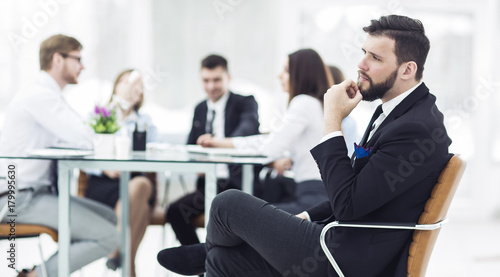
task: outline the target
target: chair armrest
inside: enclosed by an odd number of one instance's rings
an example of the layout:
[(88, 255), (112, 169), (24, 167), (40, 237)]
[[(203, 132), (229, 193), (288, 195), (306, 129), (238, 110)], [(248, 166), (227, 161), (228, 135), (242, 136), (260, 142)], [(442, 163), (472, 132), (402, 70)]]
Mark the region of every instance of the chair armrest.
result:
[(409, 230), (435, 230), (441, 228), (444, 224), (448, 222), (448, 218), (446, 218), (438, 222), (431, 224), (412, 224), (390, 223), (384, 224), (358, 223), (360, 222), (352, 223), (344, 223), (337, 221), (332, 222), (323, 227), (320, 236), (320, 244), (323, 251), (332, 265), (339, 277), (343, 277), (345, 276), (336, 262), (328, 248), (325, 241), (326, 233), (331, 229), (337, 227), (360, 228), (392, 229)]

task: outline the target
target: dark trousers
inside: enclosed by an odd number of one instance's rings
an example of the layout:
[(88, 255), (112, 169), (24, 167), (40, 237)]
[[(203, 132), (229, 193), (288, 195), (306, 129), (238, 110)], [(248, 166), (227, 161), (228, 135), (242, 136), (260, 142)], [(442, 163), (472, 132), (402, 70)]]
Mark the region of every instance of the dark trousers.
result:
[(255, 197), (236, 190), (229, 190), (218, 195), (212, 203), (209, 222), (207, 229), (207, 258), (206, 262), (207, 276), (211, 277), (236, 276), (244, 277), (291, 276), (328, 276), (327, 271), (329, 264), (321, 249), (319, 241), (322, 226), (301, 219)]
[[(255, 195), (289, 213), (296, 214), (300, 213), (312, 207), (317, 204), (328, 200), (327, 192), (322, 181), (318, 180), (309, 180), (296, 184), (291, 178), (277, 178), (272, 182), (266, 181), (264, 191), (264, 195)], [(166, 219), (171, 225), (175, 233), (177, 238), (182, 245), (187, 245), (199, 243), (199, 239), (196, 233), (196, 227), (191, 224), (195, 218), (204, 213), (204, 178), (199, 178), (196, 192), (184, 196), (170, 205), (166, 213)], [(224, 179), (218, 180), (218, 192), (223, 191), (238, 186)]]
[(294, 195), (292, 199), (287, 201), (279, 201), (276, 203), (271, 202), (273, 201), (268, 201), (280, 209), (292, 214), (298, 214), (318, 204), (328, 200), (328, 195), (324, 185), (321, 180), (306, 180), (308, 181), (303, 181), (297, 184)]
[[(205, 213), (205, 195), (204, 197), (205, 180), (204, 176), (197, 179), (197, 188), (195, 192), (186, 195), (171, 204), (166, 212), (166, 220), (171, 226), (177, 238), (182, 245), (187, 245), (199, 243), (199, 239), (196, 233), (196, 227), (192, 225), (193, 219)], [(218, 192), (237, 187), (236, 185), (226, 179), (219, 179), (217, 182), (217, 188)]]
[(271, 176), (271, 173), (268, 173), (265, 177), (261, 186), (263, 188), (258, 192), (261, 194), (255, 193), (254, 195), (263, 200), (270, 203), (287, 202), (291, 202), (295, 200), (295, 193), (297, 185), (293, 178), (284, 177), (283, 175)]

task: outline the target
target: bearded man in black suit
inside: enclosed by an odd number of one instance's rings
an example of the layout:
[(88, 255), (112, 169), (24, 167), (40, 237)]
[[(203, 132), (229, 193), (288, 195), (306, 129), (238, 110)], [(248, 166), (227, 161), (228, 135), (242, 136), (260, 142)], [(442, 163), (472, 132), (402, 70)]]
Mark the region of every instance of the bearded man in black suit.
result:
[[(321, 251), (319, 239), (323, 226), (333, 220), (357, 222), (384, 223), (389, 222), (416, 223), (441, 171), (451, 157), (447, 149), (451, 142), (443, 123), (443, 116), (435, 104), (436, 99), (422, 81), (424, 65), (430, 45), (422, 23), (418, 20), (403, 16), (391, 15), (382, 17), (363, 29), (368, 35), (362, 48), (364, 54), (358, 65), (359, 81), (347, 80), (329, 89), (324, 98), (324, 128), (325, 136), (311, 152), (317, 163), (330, 200), (296, 216), (292, 216), (262, 201), (237, 191), (226, 191), (215, 198), (211, 207), (206, 244), (164, 250), (157, 255), (160, 263), (168, 269), (183, 274), (207, 272), (208, 276), (338, 276)], [(327, 244), (338, 264), (346, 276), (406, 276), (407, 260), (412, 231), (400, 230), (337, 228), (327, 234)], [(381, 99), (382, 103), (376, 110), (352, 159), (347, 156), (347, 151), (341, 131), (341, 121), (363, 100), (370, 101)]]

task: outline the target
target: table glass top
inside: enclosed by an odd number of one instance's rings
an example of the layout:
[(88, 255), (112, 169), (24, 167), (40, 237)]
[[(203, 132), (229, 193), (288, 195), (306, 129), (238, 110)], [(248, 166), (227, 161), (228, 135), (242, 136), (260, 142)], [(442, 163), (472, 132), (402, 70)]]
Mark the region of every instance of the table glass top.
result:
[(139, 162), (170, 162), (203, 163), (217, 163), (240, 164), (266, 164), (272, 161), (272, 159), (250, 151), (243, 151), (236, 149), (225, 149), (221, 148), (215, 149), (207, 149), (196, 146), (156, 144), (148, 145), (147, 151), (131, 151), (126, 155), (122, 155), (118, 156), (114, 154), (96, 153), (90, 150), (70, 149), (57, 148), (37, 149), (30, 150), (23, 154), (8, 154), (0, 153), (0, 158), (7, 159), (28, 159), (51, 160), (76, 160), (99, 161), (121, 161), (126, 162), (130, 161)]

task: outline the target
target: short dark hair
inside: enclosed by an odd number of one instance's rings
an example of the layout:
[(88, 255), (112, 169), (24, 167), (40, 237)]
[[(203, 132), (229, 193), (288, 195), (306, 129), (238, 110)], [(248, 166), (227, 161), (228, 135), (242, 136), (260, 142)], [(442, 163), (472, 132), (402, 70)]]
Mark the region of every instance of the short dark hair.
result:
[(52, 65), (52, 58), (55, 53), (68, 54), (68, 52), (82, 49), (82, 44), (75, 38), (60, 34), (54, 35), (48, 38), (41, 43), (39, 54), (40, 66), (40, 70), (50, 70)]
[(333, 83), (331, 75), (319, 54), (314, 49), (301, 49), (289, 55), (289, 63), (290, 85), (289, 91), (290, 97), (290, 102), (293, 97), (302, 94), (306, 94), (314, 97), (323, 102), (323, 96), (332, 84)]
[(395, 40), (395, 54), (398, 60), (399, 65), (405, 62), (414, 61), (417, 65), (416, 80), (421, 80), (423, 74), (424, 66), (430, 47), (429, 39), (426, 37), (424, 27), (420, 20), (398, 15), (390, 15), (386, 16), (382, 16), (379, 20), (371, 20), (371, 24), (363, 28), (363, 30), (372, 36), (385, 36)]
[(227, 60), (223, 57), (219, 55), (209, 55), (202, 60), (201, 64), (201, 68), (213, 69), (220, 66), (227, 72), (228, 72), (228, 69)]

